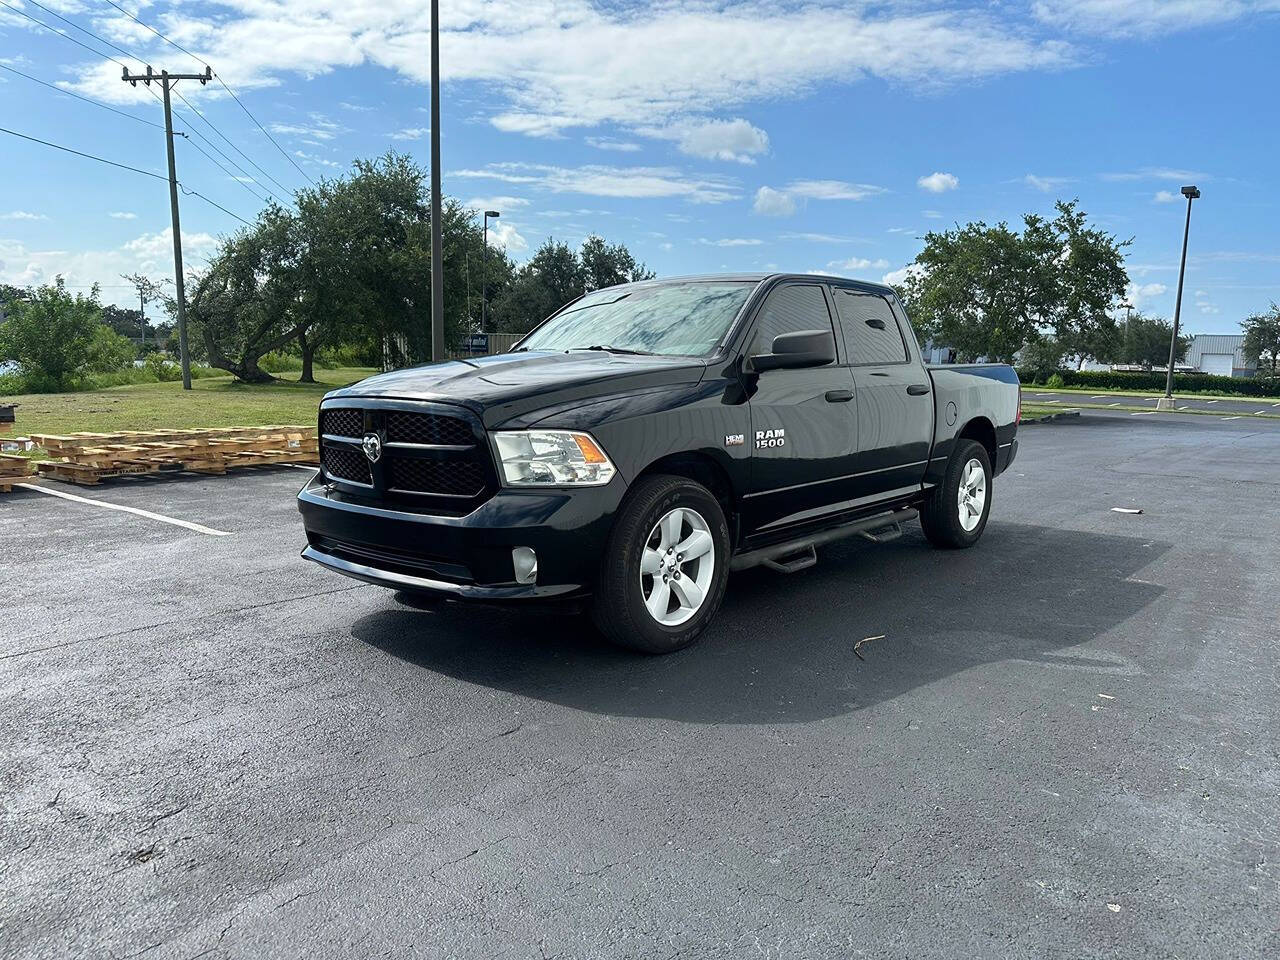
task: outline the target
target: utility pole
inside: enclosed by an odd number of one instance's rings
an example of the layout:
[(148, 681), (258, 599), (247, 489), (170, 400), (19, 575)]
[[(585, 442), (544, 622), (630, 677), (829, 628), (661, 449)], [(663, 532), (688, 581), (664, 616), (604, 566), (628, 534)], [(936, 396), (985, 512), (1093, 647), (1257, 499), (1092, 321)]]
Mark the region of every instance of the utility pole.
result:
[(488, 222), (490, 218), (497, 219), (501, 216), (499, 212), (486, 210), (483, 214), (484, 228), (484, 244), (482, 254), (482, 317), (481, 332), (486, 332), (488, 328), (487, 317), (487, 266), (489, 257), (487, 237), (488, 233)]
[(441, 202), (439, 64), (439, 0), (431, 0), (431, 190), (431, 224), (431, 360), (436, 363), (444, 358), (444, 325)]
[(204, 74), (173, 74), (163, 71), (157, 76), (149, 65), (145, 74), (131, 74), (126, 66), (123, 71), (123, 80), (135, 87), (141, 81), (149, 87), (153, 79), (161, 84), (163, 93), (172, 230), (174, 251), (176, 299), (180, 356), (183, 386), (184, 390), (192, 390), (188, 344), (178, 194), (178, 182), (176, 176), (170, 96), (171, 87), (180, 80), (194, 80), (204, 85), (212, 79), (212, 68), (207, 66)]
[(1187, 198), (1187, 209), (1176, 298), (1168, 365), (1165, 396), (1157, 401), (1157, 409), (1173, 409), (1172, 388), (1176, 348), (1179, 333), (1180, 311), (1184, 280), (1192, 202), (1200, 197), (1201, 193), (1195, 185), (1181, 187), (1181, 194)]

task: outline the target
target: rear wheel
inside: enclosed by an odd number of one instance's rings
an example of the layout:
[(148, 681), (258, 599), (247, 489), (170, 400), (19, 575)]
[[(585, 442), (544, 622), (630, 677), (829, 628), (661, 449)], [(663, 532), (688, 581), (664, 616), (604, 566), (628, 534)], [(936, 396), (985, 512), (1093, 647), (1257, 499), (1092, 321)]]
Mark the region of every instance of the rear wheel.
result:
[(694, 642), (712, 619), (723, 597), (728, 574), (729, 538), (723, 511), (715, 497), (702, 485), (683, 477), (657, 475), (639, 480), (624, 503), (611, 534), (593, 608), (593, 619), (605, 636), (618, 645), (649, 653), (671, 653)]
[(921, 525), (928, 539), (936, 546), (947, 548), (965, 548), (973, 546), (982, 535), (990, 512), (992, 471), (987, 451), (979, 442), (959, 439), (948, 462), (943, 482), (933, 489), (921, 508)]

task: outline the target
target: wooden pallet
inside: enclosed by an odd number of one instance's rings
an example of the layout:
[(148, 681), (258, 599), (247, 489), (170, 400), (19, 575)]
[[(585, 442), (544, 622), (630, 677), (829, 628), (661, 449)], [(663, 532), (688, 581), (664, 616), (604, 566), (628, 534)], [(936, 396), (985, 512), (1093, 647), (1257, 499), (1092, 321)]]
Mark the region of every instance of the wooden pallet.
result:
[(12, 491), (14, 484), (22, 482), (28, 479), (31, 472), (31, 461), (22, 457), (0, 455), (0, 493), (8, 493)]
[(66, 435), (33, 435), (32, 439), (62, 459), (38, 463), (41, 476), (83, 485), (93, 485), (111, 477), (167, 472), (193, 472), (220, 475), (233, 468), (283, 463), (318, 464), (318, 445), (315, 426), (273, 425), (262, 427), (242, 427), (189, 430), (130, 431), (110, 434), (85, 432)]

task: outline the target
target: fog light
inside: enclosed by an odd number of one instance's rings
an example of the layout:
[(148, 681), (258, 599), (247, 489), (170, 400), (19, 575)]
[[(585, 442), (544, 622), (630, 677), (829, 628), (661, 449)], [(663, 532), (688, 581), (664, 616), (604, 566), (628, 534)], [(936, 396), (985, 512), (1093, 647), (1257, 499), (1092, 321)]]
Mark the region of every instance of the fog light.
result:
[(512, 550), (513, 563), (516, 582), (523, 584), (531, 584), (536, 582), (537, 574), (537, 558), (534, 549), (527, 547), (517, 547)]

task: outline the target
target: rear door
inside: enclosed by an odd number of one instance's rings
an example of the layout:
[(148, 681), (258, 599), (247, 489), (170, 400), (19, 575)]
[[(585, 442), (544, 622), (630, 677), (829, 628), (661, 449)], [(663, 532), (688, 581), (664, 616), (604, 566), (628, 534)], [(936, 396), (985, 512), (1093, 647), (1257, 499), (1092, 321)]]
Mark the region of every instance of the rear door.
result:
[[(769, 370), (757, 374), (750, 400), (752, 432), (743, 440), (751, 447), (752, 459), (749, 488), (744, 501), (744, 533), (766, 533), (822, 515), (830, 506), (849, 497), (848, 491), (857, 456), (857, 412), (850, 370), (838, 362), (824, 367)], [(746, 356), (769, 353), (773, 338), (781, 334), (809, 330), (834, 330), (826, 289), (821, 283), (787, 282), (771, 290), (756, 316)]]
[(921, 361), (918, 344), (903, 315), (896, 314), (888, 299), (878, 292), (855, 287), (832, 286), (832, 295), (844, 340), (845, 354), (855, 387), (857, 428), (859, 449), (854, 484), (856, 498), (885, 497), (919, 488), (926, 470), (934, 427), (934, 400), (931, 381)]

